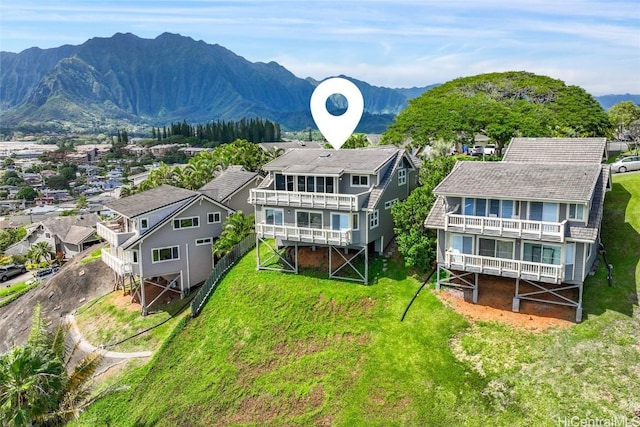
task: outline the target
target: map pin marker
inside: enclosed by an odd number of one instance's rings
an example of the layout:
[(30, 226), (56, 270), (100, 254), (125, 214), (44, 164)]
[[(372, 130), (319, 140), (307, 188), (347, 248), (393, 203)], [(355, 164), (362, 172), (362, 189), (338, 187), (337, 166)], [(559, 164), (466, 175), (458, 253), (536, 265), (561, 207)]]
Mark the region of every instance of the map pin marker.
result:
[[(362, 94), (355, 84), (350, 81), (343, 78), (330, 78), (320, 83), (313, 92), (310, 101), (310, 105), (312, 116), (318, 128), (329, 143), (336, 149), (340, 149), (356, 128), (361, 118), (364, 108), (364, 102)], [(346, 112), (338, 116), (332, 114), (327, 111), (326, 104), (327, 99), (334, 94), (341, 94), (347, 99), (348, 105)]]

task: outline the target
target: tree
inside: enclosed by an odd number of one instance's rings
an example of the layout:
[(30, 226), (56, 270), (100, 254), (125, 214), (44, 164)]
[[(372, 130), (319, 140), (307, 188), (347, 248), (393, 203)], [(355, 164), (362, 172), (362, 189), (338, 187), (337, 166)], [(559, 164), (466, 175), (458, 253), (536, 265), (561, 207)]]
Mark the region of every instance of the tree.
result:
[(49, 243), (45, 241), (40, 241), (31, 246), (28, 251), (27, 256), (31, 259), (38, 263), (42, 260), (47, 261), (51, 260), (52, 256), (54, 253), (53, 249)]
[(37, 192), (31, 187), (27, 186), (24, 186), (20, 188), (16, 194), (16, 199), (20, 200), (24, 199), (30, 201), (34, 200), (37, 196)]
[(358, 134), (352, 134), (345, 142), (341, 148), (350, 149), (357, 148), (366, 147), (370, 145), (368, 140), (365, 134), (360, 133)]
[(393, 204), (391, 212), (394, 220), (394, 230), (399, 251), (403, 256), (407, 265), (415, 267), (423, 271), (427, 271), (435, 259), (437, 239), (434, 231), (424, 228), (423, 224), (436, 199), (432, 191), (451, 171), (456, 161), (454, 157), (446, 156), (427, 161), (421, 166), (420, 173), (422, 185), (414, 190), (406, 200)]
[(635, 121), (640, 119), (640, 106), (636, 105), (633, 101), (623, 101), (614, 105), (609, 109), (608, 114), (610, 121), (614, 127), (615, 131), (614, 133), (617, 138), (621, 140), (627, 139), (630, 125)]
[(213, 255), (220, 257), (232, 250), (234, 246), (253, 231), (254, 227), (254, 215), (246, 215), (241, 211), (236, 211), (225, 219), (223, 226), (223, 231), (212, 247)]
[(47, 186), (52, 189), (64, 189), (68, 188), (68, 179), (61, 175), (51, 175), (47, 180)]
[(576, 86), (567, 86), (562, 81), (525, 72), (507, 72), (486, 74), (456, 79), (429, 90), (419, 97), (411, 100), (408, 107), (399, 114), (383, 135), (382, 144), (400, 144), (408, 140), (417, 148), (432, 144), (436, 140), (473, 145), (476, 134), (487, 135), (497, 146), (497, 154), (501, 153), (505, 145), (514, 137), (582, 137), (605, 136), (611, 127), (608, 117), (597, 101), (583, 89)]
[(87, 197), (83, 195), (79, 197), (78, 198), (76, 202), (76, 208), (79, 209), (87, 208), (89, 204), (88, 205)]
[(0, 424), (19, 426), (49, 426), (62, 425), (74, 418), (95, 399), (90, 398), (90, 381), (102, 359), (99, 353), (93, 352), (71, 367), (73, 351), (67, 356), (65, 345), (67, 326), (60, 325), (54, 333), (50, 333), (45, 326), (41, 313), (41, 309), (38, 304), (34, 310), (31, 332), (25, 345), (15, 347), (7, 353), (0, 355)]

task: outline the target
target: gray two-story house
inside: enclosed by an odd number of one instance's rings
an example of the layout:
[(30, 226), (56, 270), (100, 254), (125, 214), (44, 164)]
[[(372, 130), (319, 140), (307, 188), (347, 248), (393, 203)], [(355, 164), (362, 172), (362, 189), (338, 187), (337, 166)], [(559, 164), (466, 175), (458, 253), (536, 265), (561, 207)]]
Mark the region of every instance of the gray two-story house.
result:
[[(233, 210), (203, 193), (165, 185), (112, 202), (105, 206), (113, 212), (114, 218), (97, 224), (97, 233), (110, 244), (102, 252), (102, 259), (115, 273), (117, 282), (124, 287), (126, 279), (137, 278), (133, 296), (140, 302), (143, 314), (147, 313), (150, 306), (164, 295), (182, 297), (193, 287), (205, 281), (213, 269), (212, 244), (221, 233), (224, 220)], [(149, 286), (153, 286), (154, 292), (149, 292)]]
[[(386, 146), (372, 148), (350, 149), (292, 149), (263, 167), (267, 175), (259, 187), (250, 191), (250, 203), (255, 206), (255, 224), (258, 247), (262, 244), (266, 244), (286, 271), (298, 272), (298, 248), (304, 247), (327, 252), (327, 265), (329, 277), (368, 282), (368, 255), (373, 251), (381, 253), (394, 236), (391, 208), (394, 202), (405, 199), (416, 186), (418, 179), (418, 167), (406, 151), (396, 147)], [(270, 258), (261, 259), (259, 249), (257, 255), (257, 269), (271, 269)]]
[(519, 311), (521, 299), (575, 307), (577, 322), (582, 320), (583, 284), (593, 265), (599, 249), (601, 223), (605, 192), (610, 186), (610, 167), (601, 163), (606, 157), (606, 138), (513, 138), (501, 162), (480, 162), (464, 161), (456, 163), (452, 171), (434, 190), (437, 199), (425, 222), (425, 227), (437, 230), (437, 248), (438, 288), (443, 285), (471, 289), (473, 302), (477, 302), (483, 279), (492, 276), (500, 276), (514, 279), (512, 310)]

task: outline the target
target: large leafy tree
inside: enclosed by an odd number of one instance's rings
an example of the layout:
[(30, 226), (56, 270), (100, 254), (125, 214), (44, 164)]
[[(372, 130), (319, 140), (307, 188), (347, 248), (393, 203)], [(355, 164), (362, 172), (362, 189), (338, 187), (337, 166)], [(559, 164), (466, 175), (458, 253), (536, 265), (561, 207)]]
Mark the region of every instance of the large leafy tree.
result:
[(425, 271), (430, 267), (435, 259), (436, 247), (436, 232), (424, 228), (423, 224), (436, 198), (432, 191), (449, 173), (455, 164), (455, 158), (450, 156), (443, 156), (423, 163), (420, 170), (421, 186), (415, 189), (406, 200), (396, 203), (392, 206), (392, 213), (394, 221), (394, 228), (399, 251), (403, 256), (406, 264)]
[(607, 115), (597, 101), (580, 87), (565, 85), (562, 81), (526, 72), (506, 72), (485, 74), (456, 79), (430, 90), (410, 102), (409, 106), (398, 115), (383, 136), (383, 143), (399, 144), (411, 139), (413, 145), (419, 147), (430, 145), (433, 141), (440, 140), (456, 143), (473, 143), (476, 134), (484, 134), (496, 143), (499, 153), (512, 137), (576, 137), (605, 136), (611, 125)]
[(629, 135), (631, 124), (636, 121), (640, 120), (640, 106), (631, 101), (622, 101), (609, 108), (608, 115), (611, 122), (615, 129), (614, 133), (618, 139), (625, 139), (629, 136), (633, 137), (633, 135)]

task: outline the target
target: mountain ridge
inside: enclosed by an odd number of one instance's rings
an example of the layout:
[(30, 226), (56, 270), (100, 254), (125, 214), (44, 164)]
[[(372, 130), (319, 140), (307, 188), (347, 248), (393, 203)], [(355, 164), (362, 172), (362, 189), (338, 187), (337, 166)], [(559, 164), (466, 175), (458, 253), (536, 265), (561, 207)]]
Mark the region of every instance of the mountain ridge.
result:
[[(309, 99), (318, 81), (312, 78), (300, 78), (276, 62), (252, 62), (220, 45), (197, 41), (187, 36), (165, 32), (153, 39), (145, 39), (130, 33), (117, 33), (110, 37), (94, 37), (79, 45), (65, 45), (50, 49), (30, 48), (18, 53), (0, 52), (0, 121), (3, 130), (14, 128), (37, 128), (57, 130), (81, 129), (92, 132), (111, 130), (116, 126), (148, 128), (185, 120), (192, 123), (257, 117), (279, 122), (284, 128), (297, 130), (315, 127), (309, 109)], [(356, 84), (363, 94), (365, 105), (363, 117), (356, 132), (383, 132), (398, 112), (405, 108), (409, 100), (438, 85), (408, 88), (391, 88), (376, 86), (341, 74)], [(330, 110), (344, 109), (339, 97), (331, 97), (327, 104)]]

